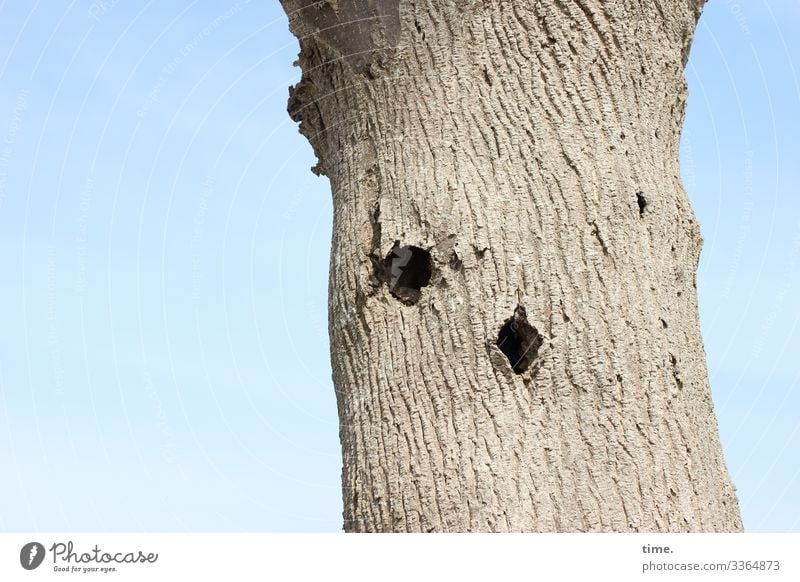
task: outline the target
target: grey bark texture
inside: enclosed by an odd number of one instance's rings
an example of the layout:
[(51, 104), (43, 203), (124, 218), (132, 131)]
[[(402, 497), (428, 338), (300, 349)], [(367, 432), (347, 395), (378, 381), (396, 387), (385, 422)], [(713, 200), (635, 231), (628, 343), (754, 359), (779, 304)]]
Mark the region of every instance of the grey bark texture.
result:
[(322, 0), (281, 0), (301, 47), (302, 81), (291, 90), (289, 110), (319, 157), (315, 170), (331, 179), (334, 213), (329, 296), (329, 331), (343, 455), (344, 529), (357, 532), (564, 531), (741, 531), (738, 503), (722, 455), (699, 327), (695, 275), (702, 242), (699, 227), (679, 178), (678, 150), (687, 94), (683, 70), (703, 0)]

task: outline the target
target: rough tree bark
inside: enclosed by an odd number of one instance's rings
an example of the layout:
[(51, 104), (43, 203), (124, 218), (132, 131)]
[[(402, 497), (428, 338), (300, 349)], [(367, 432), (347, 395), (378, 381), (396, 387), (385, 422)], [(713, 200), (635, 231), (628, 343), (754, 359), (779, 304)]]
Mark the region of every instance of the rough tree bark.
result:
[(687, 95), (683, 70), (703, 0), (322, 0), (281, 0), (301, 47), (302, 81), (291, 90), (289, 110), (319, 157), (316, 171), (330, 177), (334, 206), (329, 298), (329, 330), (343, 454), (344, 527), (350, 531), (741, 531), (738, 502), (721, 453), (698, 321), (695, 278), (702, 237), (679, 177), (678, 146)]

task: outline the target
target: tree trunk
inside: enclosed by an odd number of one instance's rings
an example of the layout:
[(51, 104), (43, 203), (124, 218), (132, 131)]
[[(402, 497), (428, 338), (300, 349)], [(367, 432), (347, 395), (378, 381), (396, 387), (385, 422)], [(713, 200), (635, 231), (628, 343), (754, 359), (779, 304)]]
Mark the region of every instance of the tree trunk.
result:
[(702, 0), (532, 0), (524, 3), (508, 0), (282, 0), (301, 46), (302, 81), (291, 90), (289, 110), (320, 159), (315, 170), (331, 178), (334, 212), (329, 298), (329, 330), (343, 454), (344, 528), (350, 531), (734, 531), (742, 529), (737, 500), (721, 452), (698, 320), (695, 276), (702, 240), (679, 175), (678, 146), (686, 99), (683, 71)]

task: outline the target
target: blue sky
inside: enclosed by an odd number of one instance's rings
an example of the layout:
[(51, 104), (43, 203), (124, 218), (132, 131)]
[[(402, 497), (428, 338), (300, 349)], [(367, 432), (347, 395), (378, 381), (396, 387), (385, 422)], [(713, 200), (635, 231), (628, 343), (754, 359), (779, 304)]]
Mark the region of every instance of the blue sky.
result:
[[(308, 171), (315, 162), (310, 148), (285, 113), (288, 86), (297, 81), (296, 46), (277, 1), (254, 0), (211, 7), (201, 2), (154, 3), (102, 0), (46, 3), (13, 1), (0, 4), (0, 465), (0, 531), (340, 531), (340, 464), (336, 409), (328, 359), (326, 302), (331, 206), (328, 182)], [(748, 531), (800, 531), (800, 388), (797, 361), (800, 354), (800, 172), (799, 1), (711, 1), (701, 20), (686, 74), (691, 92), (682, 148), (683, 176), (706, 237), (698, 281), (703, 328), (718, 419), (729, 468), (738, 490)]]

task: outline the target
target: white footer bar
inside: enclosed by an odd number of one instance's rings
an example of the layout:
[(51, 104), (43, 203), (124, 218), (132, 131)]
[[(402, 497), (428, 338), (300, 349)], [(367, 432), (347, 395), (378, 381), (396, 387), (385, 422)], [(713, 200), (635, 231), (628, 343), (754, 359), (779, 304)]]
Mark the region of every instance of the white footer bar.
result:
[(80, 581), (175, 580), (217, 580), (232, 581), (265, 580), (405, 582), (425, 581), (590, 580), (634, 581), (639, 580), (741, 580), (800, 581), (798, 562), (800, 534), (391, 534), (376, 535), (334, 534), (109, 534), (29, 533), (21, 534), (0, 534), (0, 581), (73, 580)]

